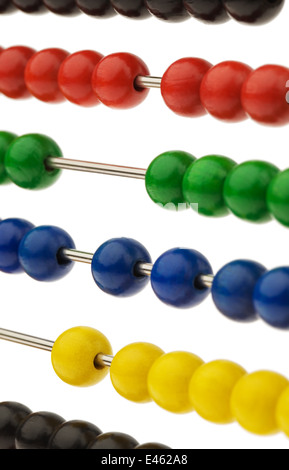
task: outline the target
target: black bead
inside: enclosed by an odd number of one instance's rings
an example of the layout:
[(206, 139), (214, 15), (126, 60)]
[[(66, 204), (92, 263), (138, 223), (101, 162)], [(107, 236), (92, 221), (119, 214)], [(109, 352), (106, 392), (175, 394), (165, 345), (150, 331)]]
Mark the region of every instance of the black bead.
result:
[(79, 9), (85, 13), (92, 16), (102, 17), (106, 17), (107, 18), (116, 15), (116, 13), (114, 9), (113, 9), (111, 5), (110, 0), (76, 0), (76, 3)]
[(65, 420), (60, 416), (56, 414), (48, 412), (37, 412), (33, 413), (26, 418), (18, 428), (16, 435), (16, 449), (47, 449), (49, 440), (51, 436), (54, 432)]
[(87, 448), (90, 449), (103, 449), (101, 450), (108, 449), (114, 450), (129, 449), (133, 449), (139, 444), (134, 438), (129, 435), (123, 433), (113, 432), (108, 432), (110, 433), (105, 433), (98, 436), (96, 440)]
[(12, 2), (11, 4), (10, 0), (0, 0), (0, 13), (1, 13), (11, 10), (13, 7)]
[(68, 15), (73, 14), (79, 13), (79, 11), (76, 6), (75, 1), (76, 0), (43, 0), (44, 5), (52, 12), (58, 14), (65, 14), (63, 15), (70, 14)]
[(97, 436), (101, 434), (101, 430), (93, 424), (85, 421), (73, 420), (64, 423), (59, 427), (51, 437), (49, 444), (49, 449), (87, 449), (88, 445), (93, 441), (94, 441)]
[(184, 0), (184, 5), (188, 12), (190, 14), (197, 19), (205, 22), (210, 23), (220, 24), (225, 22), (229, 20), (230, 18), (225, 9), (222, 0)]
[(235, 20), (246, 23), (257, 24), (263, 24), (268, 22), (275, 18), (280, 12), (284, 5), (285, 0), (223, 0), (224, 5), (228, 12)]
[(150, 12), (155, 16), (160, 19), (169, 21), (174, 22), (180, 22), (185, 20), (189, 18), (188, 13), (183, 4), (183, 0), (145, 0), (145, 3)]
[(137, 19), (141, 19), (146, 18), (151, 16), (145, 5), (144, 0), (111, 0), (112, 7), (116, 10), (116, 12), (124, 16), (131, 18)]
[(15, 402), (2, 402), (0, 405), (0, 449), (15, 449), (15, 441), (16, 431), (19, 426), (28, 415), (32, 413), (30, 409), (23, 405), (19, 403)]
[(24, 12), (29, 13), (37, 12), (44, 9), (43, 6), (42, 0), (12, 0), (14, 5), (19, 9)]
[(152, 443), (148, 443), (142, 444), (138, 446), (135, 447), (135, 449), (171, 449), (171, 448), (165, 445), (158, 443), (154, 443), (154, 442)]

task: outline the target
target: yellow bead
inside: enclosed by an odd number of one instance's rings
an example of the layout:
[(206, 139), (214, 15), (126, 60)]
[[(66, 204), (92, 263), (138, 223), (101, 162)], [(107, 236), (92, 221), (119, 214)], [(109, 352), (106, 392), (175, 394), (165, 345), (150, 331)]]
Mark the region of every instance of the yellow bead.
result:
[(64, 332), (58, 337), (53, 346), (51, 354), (51, 359), (54, 370), (61, 380), (71, 385), (84, 387), (93, 385), (101, 381), (108, 374), (108, 367), (104, 367), (96, 368), (94, 364), (95, 357), (100, 353), (108, 355), (112, 355), (112, 349), (110, 344), (106, 337), (99, 331), (89, 327), (74, 327)]
[(197, 413), (203, 418), (209, 421), (219, 424), (226, 424), (231, 423), (234, 419), (231, 412), (230, 405), (231, 392), (238, 381), (246, 372), (242, 367), (232, 362), (222, 360), (218, 360), (203, 365), (197, 369), (192, 378), (189, 387), (189, 393), (192, 405)]
[(120, 395), (133, 402), (144, 403), (151, 401), (147, 386), (147, 378), (150, 368), (157, 358), (158, 358), (165, 353), (158, 347), (149, 343), (139, 343), (129, 344), (118, 352), (113, 359), (110, 370), (110, 375), (113, 386)]
[(194, 410), (189, 397), (189, 384), (193, 374), (203, 363), (203, 360), (191, 353), (183, 352), (172, 352), (162, 356), (156, 360), (150, 370), (148, 377), (148, 388), (151, 398), (161, 407), (173, 413), (187, 413)]
[(288, 380), (283, 376), (273, 372), (265, 371), (259, 371), (242, 377), (234, 388), (231, 397), (231, 410), (233, 415), (241, 426), (250, 432), (261, 435), (275, 434), (278, 430), (278, 427), (275, 416), (276, 406), (281, 394), (288, 385)]
[(277, 404), (276, 411), (276, 419), (279, 429), (282, 431), (289, 437), (289, 387), (287, 387), (283, 392), (280, 397)]

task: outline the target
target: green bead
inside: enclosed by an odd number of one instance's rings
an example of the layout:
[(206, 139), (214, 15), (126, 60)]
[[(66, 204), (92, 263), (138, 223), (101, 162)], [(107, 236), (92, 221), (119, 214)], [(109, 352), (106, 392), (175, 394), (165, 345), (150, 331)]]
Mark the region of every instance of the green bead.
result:
[(277, 220), (282, 224), (289, 227), (289, 169), (286, 170), (276, 175), (271, 182), (268, 189), (267, 194), (267, 204), (270, 211)]
[(229, 208), (237, 217), (253, 222), (258, 222), (260, 223), (269, 221), (272, 217), (268, 210), (266, 197), (269, 184), (279, 171), (277, 167), (269, 163), (261, 161), (249, 161), (236, 166), (231, 172), (226, 179), (224, 186), (224, 198), (226, 203)]
[(221, 217), (229, 214), (229, 210), (225, 204), (223, 197), (223, 188), (226, 177), (236, 164), (234, 161), (226, 157), (214, 155), (210, 155), (201, 158), (192, 163), (185, 174), (183, 181), (183, 194), (185, 199), (191, 206), (194, 210), (203, 215), (208, 216)]
[(17, 137), (16, 135), (8, 132), (4, 131), (0, 132), (0, 184), (4, 184), (11, 183), (11, 181), (8, 176), (5, 168), (4, 163), (5, 156), (9, 146)]
[(188, 153), (181, 151), (169, 151), (160, 155), (154, 159), (147, 170), (145, 179), (146, 189), (151, 199), (156, 203), (163, 206), (167, 209), (176, 210), (186, 209), (188, 206), (184, 198), (182, 190), (182, 183), (184, 175), (189, 166), (195, 161), (195, 157)]
[(17, 185), (26, 189), (41, 189), (46, 188), (53, 184), (58, 178), (60, 174), (60, 170), (56, 169), (47, 169), (45, 162), (48, 156), (58, 157), (62, 157), (62, 152), (56, 143), (48, 137), (40, 134), (28, 134), (18, 138), (10, 145), (5, 157), (5, 163), (6, 171), (11, 180)]

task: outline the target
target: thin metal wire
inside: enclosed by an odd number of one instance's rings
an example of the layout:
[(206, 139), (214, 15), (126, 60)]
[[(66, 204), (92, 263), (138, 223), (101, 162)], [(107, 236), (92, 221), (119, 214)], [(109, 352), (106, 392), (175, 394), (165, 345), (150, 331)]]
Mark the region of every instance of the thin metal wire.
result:
[(21, 333), (0, 328), (0, 339), (13, 342), (48, 351), (51, 351), (54, 343), (55, 342), (44, 339), (24, 334)]
[(93, 254), (80, 251), (73, 249), (62, 249), (61, 252), (61, 256), (62, 256), (67, 259), (73, 261), (80, 262), (88, 264), (91, 264), (93, 258)]
[(161, 77), (147, 76), (137, 76), (135, 80), (135, 86), (141, 88), (160, 88), (162, 79)]

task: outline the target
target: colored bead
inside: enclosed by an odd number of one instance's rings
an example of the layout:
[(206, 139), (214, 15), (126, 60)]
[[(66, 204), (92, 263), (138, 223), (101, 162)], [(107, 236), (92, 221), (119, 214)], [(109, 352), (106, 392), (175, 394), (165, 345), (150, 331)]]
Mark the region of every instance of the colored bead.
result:
[(93, 256), (91, 267), (93, 277), (98, 287), (108, 294), (125, 297), (133, 295), (141, 291), (148, 284), (148, 276), (137, 274), (137, 263), (152, 263), (151, 258), (145, 247), (135, 240), (126, 238), (117, 238), (109, 240), (100, 246)]
[(140, 104), (146, 97), (149, 90), (144, 88), (140, 89), (136, 88), (135, 83), (136, 77), (140, 75), (149, 75), (149, 70), (143, 61), (135, 55), (127, 53), (116, 53), (104, 57), (96, 66), (92, 78), (92, 86), (99, 100), (105, 105), (112, 108), (123, 109), (131, 108)]
[(116, 12), (113, 9), (109, 0), (76, 0), (76, 4), (80, 10), (88, 15), (100, 17), (104, 17), (108, 18), (114, 16), (115, 16)]
[(110, 369), (110, 376), (112, 384), (117, 392), (126, 399), (134, 402), (143, 403), (150, 402), (151, 398), (147, 386), (147, 380), (149, 371), (153, 364), (164, 352), (158, 347), (149, 343), (134, 343), (126, 346), (119, 351), (113, 358)]
[(223, 0), (224, 5), (228, 12), (235, 20), (246, 23), (262, 24), (266, 23), (276, 17), (284, 6), (284, 0)]
[(203, 275), (212, 274), (212, 269), (207, 259), (200, 253), (194, 250), (176, 248), (168, 251), (161, 255), (154, 264), (151, 273), (151, 285), (157, 297), (165, 303), (169, 305), (181, 308), (187, 308), (195, 306), (202, 302), (209, 294), (211, 289), (198, 285), (198, 276)]
[(185, 413), (193, 411), (193, 407), (190, 401), (189, 394), (189, 384), (194, 372), (203, 364), (203, 360), (191, 353), (178, 351), (162, 355), (155, 361), (150, 370), (148, 376), (148, 388), (150, 396), (159, 406), (168, 411), (175, 413)]
[(16, 431), (21, 422), (32, 412), (29, 408), (19, 403), (15, 402), (7, 402), (9, 401), (0, 403), (0, 449), (15, 449), (15, 437)]
[(58, 73), (61, 65), (68, 55), (68, 52), (61, 49), (52, 48), (43, 50), (34, 54), (27, 64), (25, 71), (25, 82), (28, 89), (32, 95), (43, 102), (58, 103), (65, 101), (65, 99), (58, 85)]
[(43, 0), (44, 5), (51, 11), (54, 13), (59, 14), (65, 14), (65, 15), (76, 12), (76, 8), (75, 1), (73, 0)]
[(85, 387), (93, 385), (101, 381), (108, 373), (108, 367), (95, 366), (95, 359), (98, 354), (112, 355), (112, 349), (110, 344), (106, 337), (100, 332), (94, 329), (87, 327), (74, 327), (61, 334), (54, 343), (51, 353), (51, 361), (55, 372), (61, 380), (71, 385)]
[(214, 278), (212, 286), (212, 297), (215, 305), (221, 313), (232, 320), (245, 321), (251, 321), (256, 319), (257, 312), (253, 300), (254, 289), (261, 276), (266, 272), (266, 268), (260, 264), (249, 260), (237, 260), (227, 264), (217, 272)]
[(48, 169), (45, 162), (48, 156), (61, 157), (62, 153), (56, 142), (46, 136), (39, 134), (27, 134), (16, 139), (11, 143), (6, 153), (4, 162), (6, 171), (10, 179), (17, 185), (26, 189), (43, 189), (48, 187), (55, 183), (61, 174), (60, 170), (56, 169)]
[(10, 144), (15, 140), (17, 136), (14, 134), (7, 132), (2, 132), (4, 131), (0, 132), (0, 185), (2, 184), (6, 184), (11, 182), (7, 174), (6, 169), (4, 163), (6, 153)]
[(273, 327), (284, 328), (289, 328), (289, 267), (280, 267), (267, 272), (261, 277), (256, 285), (254, 292), (254, 304), (258, 313), (262, 319)]
[(285, 433), (288, 438), (289, 436), (289, 387), (287, 387), (283, 392), (280, 397), (277, 404), (276, 411), (276, 421), (279, 429)]
[(103, 57), (100, 53), (87, 50), (85, 51), (80, 51), (70, 55), (63, 61), (60, 67), (58, 75), (58, 84), (61, 91), (65, 98), (75, 104), (90, 107), (101, 103), (97, 98), (92, 88), (91, 80), (94, 69), (97, 64)]
[(253, 69), (244, 63), (233, 61), (225, 61), (213, 67), (207, 72), (202, 81), (200, 89), (200, 96), (202, 104), (207, 111), (209, 113), (216, 118), (222, 120), (229, 122), (239, 122), (247, 119), (247, 116), (243, 109), (241, 101), (241, 92), (243, 84)]
[(272, 164), (261, 161), (248, 161), (234, 167), (226, 179), (224, 186), (224, 198), (228, 208), (238, 217), (253, 222), (263, 223), (269, 221), (272, 217), (268, 210), (266, 199), (267, 190), (270, 183), (278, 172), (278, 168)]
[(54, 431), (64, 422), (64, 418), (54, 413), (46, 412), (36, 412), (38, 413), (33, 413), (26, 417), (20, 425), (17, 430), (15, 438), (16, 444), (16, 448), (21, 450), (28, 449), (48, 449), (49, 440)]
[(219, 24), (224, 23), (230, 19), (224, 7), (222, 0), (184, 0), (184, 5), (188, 12), (197, 19), (205, 22), (210, 23)]
[(41, 0), (12, 0), (14, 5), (19, 9), (24, 12), (29, 13), (36, 12), (40, 10), (43, 5)]
[(95, 449), (104, 450), (108, 449), (112, 450), (133, 449), (138, 445), (138, 442), (132, 437), (128, 435), (123, 433), (113, 432), (104, 433), (97, 437), (93, 444), (88, 446), (88, 449)]
[(236, 384), (246, 373), (244, 369), (233, 362), (221, 360), (217, 360), (203, 365), (196, 370), (190, 382), (189, 391), (191, 402), (196, 412), (203, 418), (211, 422), (219, 424), (229, 424), (235, 420), (231, 412), (230, 405), (230, 399), (233, 389)]
[(268, 188), (267, 193), (267, 205), (271, 213), (279, 222), (287, 227), (289, 227), (289, 169), (278, 173), (272, 180)]
[(160, 155), (153, 160), (146, 171), (145, 179), (146, 189), (148, 194), (153, 201), (167, 209), (174, 210), (180, 210), (187, 209), (188, 205), (184, 198), (182, 190), (182, 182), (185, 173), (191, 164), (195, 161), (195, 157), (187, 152), (179, 151), (169, 151)]
[(70, 272), (74, 264), (71, 260), (64, 259), (61, 255), (62, 248), (75, 249), (74, 242), (68, 233), (58, 227), (50, 226), (41, 226), (35, 228), (26, 234), (22, 239), (19, 246), (18, 254), (20, 262), (25, 272), (31, 277), (36, 280), (49, 282), (57, 280), (62, 278)]
[(19, 273), (24, 271), (20, 263), (18, 255), (18, 251), (20, 243), (22, 239), (28, 232), (34, 228), (34, 225), (27, 221), (22, 219), (11, 218), (0, 221), (0, 271), (7, 273)]
[(50, 449), (87, 449), (92, 441), (101, 434), (101, 430), (93, 424), (85, 421), (75, 420), (64, 422), (61, 426), (57, 428), (52, 436), (51, 436), (48, 447)]
[(278, 65), (265, 65), (250, 74), (243, 85), (241, 98), (244, 111), (253, 119), (259, 123), (263, 124), (281, 126), (289, 123), (289, 107), (286, 98), (286, 89), (289, 78), (289, 69)]
[(171, 448), (165, 445), (159, 443), (155, 443), (154, 442), (150, 443), (147, 443), (136, 446), (135, 449), (156, 449), (154, 450), (161, 449), (171, 449)]
[(190, 18), (184, 6), (182, 0), (145, 0), (146, 5), (151, 14), (162, 20), (173, 22), (180, 22)]
[(25, 69), (28, 62), (31, 57), (35, 52), (33, 49), (21, 46), (15, 46), (2, 51), (0, 55), (0, 92), (9, 98), (18, 99), (22, 99), (30, 97), (31, 95), (26, 86), (24, 78)]
[(182, 189), (185, 200), (189, 203), (194, 210), (203, 215), (208, 216), (221, 217), (229, 214), (229, 210), (225, 204), (223, 196), (223, 189), (225, 180), (230, 172), (236, 164), (232, 159), (220, 156), (210, 155), (201, 158), (189, 166), (184, 176)]
[(144, 0), (110, 0), (113, 8), (120, 14), (127, 17), (135, 19), (141, 19), (146, 18), (150, 16), (150, 14), (146, 7), (144, 3)]
[(288, 380), (284, 377), (276, 373), (267, 371), (259, 371), (254, 373), (243, 376), (237, 383), (233, 390), (231, 397), (231, 410), (233, 415), (240, 425), (248, 431), (260, 435), (267, 435), (276, 433), (278, 430), (275, 414), (276, 407), (279, 397), (288, 385)]
[(204, 115), (207, 113), (200, 99), (200, 86), (205, 75), (212, 66), (209, 62), (198, 58), (192, 58), (188, 57), (176, 61), (167, 69), (162, 78), (161, 83), (161, 93), (166, 105), (175, 113), (181, 116), (190, 117), (199, 117)]

